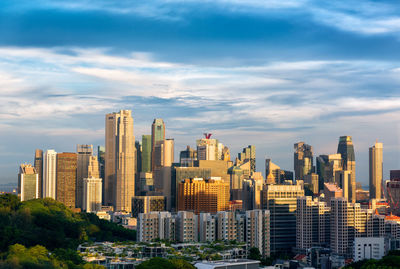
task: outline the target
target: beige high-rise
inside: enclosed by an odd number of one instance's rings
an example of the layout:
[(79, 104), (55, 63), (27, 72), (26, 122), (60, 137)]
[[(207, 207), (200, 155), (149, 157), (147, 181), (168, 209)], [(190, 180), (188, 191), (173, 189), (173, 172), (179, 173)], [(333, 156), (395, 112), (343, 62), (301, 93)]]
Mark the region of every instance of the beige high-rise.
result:
[(76, 187), (76, 207), (78, 208), (82, 208), (83, 210), (83, 200), (82, 202), (83, 196), (83, 180), (84, 178), (88, 178), (88, 172), (89, 160), (90, 158), (93, 154), (93, 146), (91, 145), (82, 145), (78, 144), (77, 147), (77, 166)]
[(122, 110), (118, 113), (111, 113), (106, 115), (105, 148), (106, 146), (105, 159), (105, 177), (104, 182), (105, 186), (105, 205), (113, 205), (115, 211), (131, 211), (131, 202), (135, 192), (135, 167), (136, 157), (135, 138), (133, 132), (133, 120), (130, 110)]
[(369, 181), (370, 195), (370, 199), (382, 199), (382, 193), (383, 167), (383, 144), (381, 143), (376, 142), (374, 146), (370, 148), (369, 149)]

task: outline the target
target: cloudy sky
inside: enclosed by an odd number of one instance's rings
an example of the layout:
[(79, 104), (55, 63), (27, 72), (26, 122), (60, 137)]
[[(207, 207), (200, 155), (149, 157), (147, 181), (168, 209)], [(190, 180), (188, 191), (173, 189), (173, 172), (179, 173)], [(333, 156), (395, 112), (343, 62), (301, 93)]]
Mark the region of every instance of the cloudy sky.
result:
[(77, 143), (104, 144), (104, 114), (122, 109), (133, 110), (136, 138), (141, 139), (141, 134), (149, 134), (153, 117), (163, 117), (167, 126), (167, 136), (176, 140), (176, 154), (188, 144), (193, 146), (202, 133), (209, 132), (230, 148), (233, 155), (249, 144), (257, 145), (257, 170), (263, 171), (266, 156), (285, 169), (293, 170), (293, 144), (302, 140), (313, 146), (315, 155), (336, 153), (339, 135), (351, 135), (355, 144), (357, 164), (357, 180), (368, 185), (368, 149), (377, 139), (384, 143), (384, 176), (388, 177), (389, 169), (400, 169), (400, 55), (400, 6), (397, 1), (249, 0), (208, 0), (164, 1), (48, 0), (28, 1), (2, 0), (0, 4), (0, 183), (16, 182), (19, 163), (32, 162), (35, 148), (74, 151)]

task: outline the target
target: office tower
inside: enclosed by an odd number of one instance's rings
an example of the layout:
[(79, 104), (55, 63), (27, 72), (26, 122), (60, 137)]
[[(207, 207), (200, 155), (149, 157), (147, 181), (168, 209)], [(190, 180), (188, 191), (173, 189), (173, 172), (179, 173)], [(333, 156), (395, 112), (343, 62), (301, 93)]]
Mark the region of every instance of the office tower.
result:
[(250, 178), (243, 180), (242, 195), (243, 204), (243, 208), (246, 210), (261, 209), (261, 192), (263, 188), (264, 180), (261, 174), (261, 172), (255, 172)]
[(211, 176), (211, 170), (210, 168), (188, 167), (173, 167), (171, 173), (171, 206), (173, 211), (177, 211), (178, 200), (178, 186), (182, 181), (183, 180), (190, 178), (210, 178)]
[(186, 179), (179, 183), (178, 188), (178, 211), (193, 211), (197, 214), (201, 212), (207, 212), (214, 213), (221, 211), (228, 210), (229, 206), (229, 184), (224, 182), (218, 178), (207, 179), (199, 178), (194, 178), (190, 179)]
[(105, 186), (105, 203), (108, 205), (113, 205), (115, 211), (123, 211), (130, 212), (131, 208), (132, 198), (135, 194), (135, 170), (136, 158), (135, 138), (133, 132), (133, 120), (130, 110), (122, 110), (118, 113), (111, 113), (106, 115), (106, 137), (105, 174), (105, 178), (104, 182)]
[(231, 161), (231, 157), (229, 148), (225, 146), (224, 147), (221, 143), (219, 144), (218, 145), (218, 146), (222, 145), (223, 146), (221, 152), (220, 158), (218, 159), (225, 161)]
[(334, 198), (344, 197), (343, 196), (343, 190), (333, 183), (324, 183), (324, 192), (323, 190), (324, 195), (324, 199), (327, 205), (330, 205), (330, 200)]
[(49, 197), (55, 199), (56, 199), (56, 165), (57, 153), (53, 150), (46, 150), (46, 151), (43, 156), (43, 177), (42, 192), (43, 198)]
[(195, 161), (195, 167), (204, 168), (209, 168), (211, 171), (211, 176), (216, 177), (221, 177), (221, 178), (225, 183), (229, 183), (230, 185), (230, 176), (228, 172), (230, 167), (232, 166), (232, 162), (225, 161), (221, 160), (197, 160), (199, 161)]
[(150, 191), (154, 191), (154, 186), (153, 173), (149, 172), (150, 173), (142, 172), (140, 174), (140, 195), (146, 195), (146, 193)]
[(262, 208), (270, 210), (271, 227), (270, 225), (271, 241), (271, 253), (281, 252), (279, 251), (287, 252), (296, 245), (296, 220), (297, 198), (305, 195), (301, 185), (297, 184), (298, 185), (265, 185), (262, 191)]
[(352, 175), (352, 171), (344, 170), (340, 170), (335, 172), (335, 178), (334, 183), (342, 189), (343, 193), (343, 197), (344, 197), (349, 201), (351, 202), (352, 189), (351, 188)]
[(151, 166), (153, 172), (155, 165), (155, 156), (154, 158), (155, 151), (155, 147), (157, 143), (157, 142), (165, 140), (165, 125), (163, 121), (163, 119), (154, 119), (153, 123), (152, 124), (152, 156), (151, 161), (152, 165)]
[(196, 141), (197, 149), (197, 159), (200, 160), (218, 160), (218, 145), (219, 143), (217, 139), (211, 139), (206, 133), (206, 138), (203, 138)]
[(140, 175), (142, 167), (142, 145), (140, 141), (135, 141), (136, 156), (135, 171), (135, 195), (140, 195), (141, 191), (140, 186), (141, 188)]
[(152, 212), (148, 213), (140, 213), (137, 220), (137, 242), (151, 242), (156, 239), (175, 241), (176, 238), (175, 233), (176, 228), (175, 225), (175, 219), (170, 212)]
[(197, 151), (189, 146), (187, 146), (186, 150), (181, 151), (180, 154), (180, 166), (183, 167), (193, 167), (194, 165), (194, 163), (197, 159)]
[(351, 191), (349, 197), (350, 195), (350, 201), (354, 203), (356, 199), (356, 166), (354, 148), (351, 136), (340, 136), (339, 141), (337, 153), (341, 153), (342, 162), (342, 166), (343, 170), (348, 170), (352, 171), (352, 175), (350, 187)]
[(166, 200), (164, 196), (136, 196), (132, 198), (132, 215), (137, 218), (140, 213), (147, 213), (155, 211), (165, 211), (166, 205)]
[(319, 177), (319, 191), (323, 190), (323, 184), (326, 183), (333, 183), (336, 171), (344, 170), (342, 168), (342, 161), (341, 154), (331, 154), (329, 155), (320, 155), (320, 156), (316, 158), (316, 165), (317, 173)]
[(99, 211), (101, 210), (102, 202), (102, 179), (98, 177), (89, 176), (88, 178), (84, 178), (83, 181), (83, 202), (82, 209), (87, 212), (94, 212)]
[(77, 153), (77, 165), (76, 186), (76, 207), (79, 208), (83, 208), (83, 180), (84, 178), (88, 178), (88, 174), (89, 158), (94, 155), (93, 154), (93, 145), (84, 145), (78, 144), (76, 149)]
[(105, 193), (105, 186), (104, 182), (105, 176), (105, 147), (101, 146), (98, 146), (98, 150), (97, 155), (98, 159), (99, 167), (100, 178), (102, 178), (102, 199), (103, 199), (102, 203), (105, 204), (105, 199), (104, 201)]
[(373, 210), (369, 209), (365, 210), (360, 208), (360, 204), (348, 202), (344, 197), (330, 199), (332, 200), (330, 205), (331, 209), (330, 224), (331, 229), (330, 234), (330, 247), (333, 254), (342, 255), (348, 258), (352, 257), (353, 244), (356, 237), (363, 237), (368, 236), (368, 223), (372, 220)]
[(318, 174), (312, 173), (311, 174), (305, 175), (304, 178), (304, 186), (306, 187), (316, 195), (319, 193), (319, 178)]
[(210, 213), (200, 213), (199, 216), (199, 241), (202, 242), (212, 242), (216, 241), (216, 237), (217, 219), (215, 215), (211, 215)]
[(56, 200), (60, 202), (64, 203), (64, 205), (71, 208), (75, 208), (76, 185), (77, 167), (77, 153), (57, 153), (56, 184)]
[(152, 146), (152, 136), (150, 135), (142, 135), (142, 160), (141, 165), (142, 163), (141, 172), (143, 172), (147, 173), (151, 172), (151, 166)]
[(374, 146), (369, 148), (369, 181), (370, 199), (382, 199), (382, 191), (383, 169), (383, 144), (376, 142)]
[(100, 178), (100, 172), (99, 168), (100, 166), (98, 160), (96, 156), (90, 156), (87, 169), (88, 170), (87, 175), (88, 178), (92, 177), (99, 178)]
[(258, 209), (256, 210), (245, 211), (246, 219), (246, 242), (249, 247), (254, 247), (258, 248), (260, 252), (263, 257), (270, 257), (270, 212), (267, 210), (262, 210)]
[(319, 201), (317, 197), (314, 201), (311, 196), (306, 196), (297, 198), (296, 223), (296, 252), (306, 254), (308, 249), (314, 246), (322, 246), (329, 247), (330, 233), (330, 209), (325, 202)]
[(39, 198), (39, 176), (35, 168), (31, 166), (33, 165), (27, 164), (21, 164), (19, 169), (18, 180), (18, 192), (20, 196), (20, 201), (25, 201)]
[(313, 172), (313, 147), (303, 142), (299, 142), (295, 144), (294, 145), (294, 161), (295, 179), (298, 180), (303, 180), (305, 175), (307, 175)]
[(248, 161), (250, 162), (250, 170), (251, 172), (255, 172), (256, 170), (256, 149), (254, 145), (249, 145), (248, 147), (244, 148), (243, 148), (242, 152), (238, 154), (238, 161), (241, 163)]
[(387, 182), (386, 183), (387, 195), (388, 195), (387, 199), (390, 206), (390, 212), (394, 214), (400, 216), (400, 178), (394, 178)]
[(197, 242), (198, 240), (198, 216), (193, 212), (183, 211), (179, 211), (177, 214), (175, 222), (176, 228), (176, 238), (178, 242), (186, 243), (187, 242)]
[(292, 171), (280, 170), (280, 180), (281, 184), (285, 183), (286, 182), (293, 182), (293, 173)]
[(160, 141), (156, 142), (156, 144), (154, 148), (154, 155), (153, 153), (154, 159), (154, 169), (152, 170), (162, 167), (171, 167), (173, 162), (174, 162), (174, 140), (172, 139), (167, 139)]
[(280, 167), (272, 162), (271, 159), (266, 159), (265, 164), (266, 174), (266, 184), (280, 184)]
[(39, 149), (36, 149), (35, 152), (34, 165), (35, 169), (38, 174), (38, 183), (39, 193), (38, 198), (42, 198), (42, 192), (43, 174), (43, 151)]

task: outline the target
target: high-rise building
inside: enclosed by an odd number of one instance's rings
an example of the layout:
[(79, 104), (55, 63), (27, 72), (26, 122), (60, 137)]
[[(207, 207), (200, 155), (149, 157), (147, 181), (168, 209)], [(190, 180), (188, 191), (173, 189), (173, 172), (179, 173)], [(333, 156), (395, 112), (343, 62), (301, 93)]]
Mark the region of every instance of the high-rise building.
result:
[(193, 167), (194, 165), (194, 163), (197, 159), (197, 151), (189, 146), (187, 146), (186, 150), (181, 151), (180, 154), (180, 163), (181, 167)]
[(330, 209), (325, 202), (319, 201), (318, 199), (312, 200), (312, 196), (306, 196), (297, 198), (296, 223), (296, 250), (300, 253), (306, 254), (308, 249), (314, 246), (320, 246), (329, 247), (330, 233)]
[(390, 170), (390, 180), (396, 179), (400, 179), (400, 170)]
[(60, 202), (64, 203), (64, 205), (71, 208), (75, 208), (76, 185), (77, 167), (77, 153), (57, 153), (56, 186), (56, 200)]
[(356, 163), (355, 158), (354, 147), (351, 136), (340, 136), (339, 141), (337, 153), (341, 153), (342, 162), (342, 166), (343, 170), (350, 170), (352, 173), (350, 188), (351, 190), (349, 197), (350, 197), (350, 201), (354, 203), (356, 200)]
[(137, 242), (151, 242), (156, 239), (175, 241), (176, 238), (175, 233), (176, 228), (175, 225), (175, 219), (170, 212), (151, 212), (147, 213), (140, 213), (137, 220)]
[(269, 210), (263, 210), (258, 209), (245, 212), (246, 218), (246, 242), (249, 247), (256, 247), (260, 252), (263, 257), (270, 257), (270, 214)]
[(102, 179), (98, 177), (89, 176), (88, 178), (84, 178), (83, 181), (83, 205), (82, 209), (87, 212), (95, 212), (101, 210), (102, 200)]
[(157, 142), (165, 140), (165, 124), (163, 120), (163, 119), (158, 118), (160, 119), (154, 119), (153, 123), (152, 124), (152, 157), (151, 161), (152, 165), (152, 171), (154, 170), (155, 166), (155, 155), (154, 157), (155, 151), (155, 147), (157, 143)]
[(304, 191), (301, 185), (297, 184), (298, 185), (265, 185), (265, 187), (262, 191), (262, 208), (270, 210), (270, 216), (271, 224), (270, 229), (271, 237), (271, 253), (282, 252), (289, 252), (291, 248), (296, 246), (296, 220), (297, 198), (304, 196)]
[(303, 142), (299, 142), (295, 144), (294, 145), (294, 161), (295, 179), (298, 180), (303, 180), (305, 175), (311, 174), (313, 171), (313, 147)]
[(176, 228), (176, 238), (178, 242), (186, 243), (187, 242), (197, 242), (198, 240), (198, 216), (193, 212), (183, 211), (179, 211), (177, 214), (175, 222)]
[(104, 201), (105, 193), (105, 186), (104, 182), (105, 174), (105, 147), (101, 146), (98, 146), (98, 150), (97, 155), (98, 159), (99, 167), (100, 178), (102, 178), (102, 204), (105, 204), (105, 199)]
[(316, 158), (316, 165), (317, 173), (319, 177), (319, 191), (323, 190), (323, 187), (324, 183), (333, 183), (334, 181), (336, 171), (342, 170), (342, 161), (341, 154), (331, 154), (329, 155), (320, 155), (320, 156)]
[(21, 201), (25, 201), (39, 198), (39, 176), (35, 168), (31, 166), (33, 165), (27, 164), (21, 164), (19, 169), (18, 180), (18, 192)]
[(140, 213), (147, 213), (155, 211), (165, 211), (166, 205), (166, 200), (164, 196), (135, 196), (132, 200), (132, 215), (137, 218)]
[(211, 215), (210, 213), (200, 213), (199, 216), (199, 241), (202, 242), (212, 242), (216, 241), (216, 237), (217, 219), (215, 215)]
[(254, 145), (249, 145), (248, 147), (244, 148), (243, 148), (242, 152), (238, 154), (238, 159), (240, 163), (242, 163), (248, 161), (250, 162), (250, 170), (251, 172), (255, 172), (256, 170), (256, 149)]
[(218, 156), (218, 145), (219, 143), (217, 139), (205, 138), (203, 138), (196, 141), (197, 147), (197, 159), (200, 160), (207, 160), (214, 161), (219, 159)]
[(388, 200), (390, 207), (390, 211), (394, 214), (400, 216), (400, 178), (394, 178), (387, 182), (386, 183), (386, 187), (388, 196)]
[(304, 178), (304, 186), (306, 187), (316, 195), (319, 193), (319, 178), (318, 174), (314, 173), (310, 173), (312, 174), (305, 175)]
[(177, 211), (178, 200), (178, 186), (182, 181), (183, 180), (190, 178), (210, 178), (211, 176), (211, 169), (209, 168), (191, 167), (173, 167), (171, 173), (171, 206), (173, 211)]
[(88, 174), (89, 158), (94, 155), (93, 154), (93, 145), (84, 145), (78, 144), (77, 147), (77, 165), (76, 186), (76, 207), (78, 208), (82, 208), (83, 206), (83, 180), (84, 178), (88, 178)]
[(136, 158), (135, 138), (133, 132), (133, 120), (130, 110), (122, 110), (118, 113), (111, 113), (106, 115), (106, 135), (105, 176), (104, 182), (105, 186), (105, 204), (114, 206), (115, 211), (125, 211), (130, 212), (131, 208), (132, 198), (135, 194), (135, 174)]
[(344, 197), (349, 201), (351, 202), (352, 200), (352, 196), (351, 198), (352, 192), (351, 184), (352, 178), (352, 171), (346, 170), (339, 170), (335, 172), (335, 178), (334, 183), (342, 189), (343, 193), (343, 197)]
[(330, 206), (330, 200), (334, 198), (344, 197), (343, 196), (343, 190), (333, 183), (324, 183), (324, 192), (323, 190), (324, 196), (324, 200), (328, 206), (329, 204)]
[(43, 174), (43, 151), (39, 149), (36, 149), (35, 152), (34, 165), (35, 169), (38, 174), (38, 182), (39, 194), (38, 198), (42, 198), (42, 192)]
[(265, 165), (266, 173), (266, 184), (280, 184), (280, 167), (272, 162), (271, 159), (266, 159)]
[(382, 199), (382, 191), (383, 169), (383, 144), (376, 142), (375, 145), (369, 148), (369, 181), (370, 199)]
[(348, 202), (345, 197), (331, 199), (330, 232), (330, 248), (333, 254), (340, 255), (350, 258), (353, 256), (353, 249), (354, 239), (357, 237), (363, 237), (368, 236), (368, 227), (368, 223), (370, 223), (373, 215), (373, 209), (361, 209), (360, 204)]
[(142, 163), (141, 172), (147, 173), (151, 172), (151, 166), (152, 146), (152, 136), (150, 135), (142, 135), (142, 160), (141, 165)]
[(135, 141), (136, 154), (135, 173), (135, 195), (140, 195), (141, 191), (140, 186), (141, 188), (140, 179), (140, 175), (142, 167), (142, 145), (140, 141)]
[(168, 139), (156, 142), (156, 144), (154, 148), (154, 155), (153, 153), (154, 159), (154, 167), (153, 171), (158, 168), (163, 167), (171, 167), (173, 162), (174, 162), (174, 140), (172, 139)]
[(224, 182), (219, 178), (206, 179), (200, 178), (196, 178), (192, 179), (187, 179), (179, 183), (178, 190), (178, 211), (193, 211), (197, 214), (201, 212), (206, 212), (215, 213), (219, 211), (223, 211), (228, 210), (229, 206), (229, 184)]
[(43, 198), (49, 197), (55, 199), (56, 199), (56, 171), (57, 163), (56, 165), (57, 153), (53, 150), (46, 150), (46, 151), (43, 156), (43, 177), (42, 192)]
[(226, 241), (237, 240), (238, 234), (238, 222), (236, 217), (236, 213), (231, 211), (219, 211), (221, 212), (217, 212), (216, 216), (217, 222), (217, 232), (216, 239), (219, 240)]

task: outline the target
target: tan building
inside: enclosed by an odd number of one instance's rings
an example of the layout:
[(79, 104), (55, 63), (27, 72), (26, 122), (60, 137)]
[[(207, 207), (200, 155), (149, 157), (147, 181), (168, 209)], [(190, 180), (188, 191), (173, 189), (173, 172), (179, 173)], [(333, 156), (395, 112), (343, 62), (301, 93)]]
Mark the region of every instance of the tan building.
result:
[(303, 142), (299, 142), (295, 144), (294, 145), (294, 161), (295, 179), (298, 180), (304, 180), (304, 176), (309, 174), (312, 173), (313, 167), (313, 147)]
[(193, 211), (197, 214), (201, 212), (215, 213), (219, 211), (224, 211), (229, 209), (229, 184), (225, 183), (220, 179), (214, 178), (210, 179), (196, 178), (191, 179), (187, 179), (179, 183), (178, 188), (178, 211)]
[(314, 173), (310, 173), (312, 174), (305, 175), (304, 178), (304, 182), (305, 186), (307, 186), (314, 194), (318, 194), (319, 192), (319, 178), (318, 174)]
[(165, 140), (165, 132), (166, 128), (163, 119), (159, 118), (154, 120), (152, 124), (152, 136), (151, 134), (152, 142), (152, 147), (151, 154), (152, 152), (151, 163), (151, 167), (152, 171), (153, 171), (156, 165), (155, 162), (155, 155), (154, 157), (155, 152), (155, 148), (158, 142)]
[(270, 257), (270, 214), (269, 210), (260, 210), (258, 209), (256, 210), (245, 211), (246, 219), (246, 242), (249, 247), (254, 247), (258, 248), (260, 252), (263, 257)]
[(330, 206), (330, 200), (334, 198), (344, 197), (343, 196), (343, 190), (333, 183), (324, 183), (324, 199), (328, 206), (329, 204)]
[(87, 212), (96, 212), (101, 210), (102, 202), (102, 179), (98, 177), (91, 176), (91, 177), (83, 179), (83, 205), (82, 209)]
[(90, 158), (93, 154), (93, 145), (84, 145), (78, 144), (77, 147), (77, 166), (76, 187), (76, 207), (78, 208), (82, 208), (83, 210), (83, 200), (82, 200), (84, 195), (83, 192), (83, 182), (84, 178), (88, 178), (88, 172), (89, 160)]
[(343, 197), (344, 197), (349, 201), (351, 202), (352, 200), (352, 171), (346, 170), (340, 170), (335, 172), (335, 179), (334, 183), (342, 189), (343, 193)]
[(36, 149), (35, 151), (34, 166), (36, 171), (38, 175), (38, 180), (39, 194), (38, 198), (42, 198), (42, 192), (43, 174), (43, 151), (39, 149)]
[(21, 164), (19, 169), (18, 180), (18, 192), (21, 201), (25, 201), (39, 198), (39, 176), (34, 167), (33, 168), (31, 164)]
[(354, 147), (351, 136), (340, 136), (339, 141), (337, 153), (341, 153), (342, 163), (342, 169), (345, 170), (349, 170), (352, 172), (351, 177), (349, 197), (350, 201), (354, 203), (356, 200), (356, 165)]
[(199, 161), (195, 161), (195, 167), (204, 168), (209, 168), (211, 171), (211, 176), (214, 177), (221, 177), (222, 180), (227, 183), (230, 183), (230, 176), (228, 173), (228, 169), (232, 166), (232, 162), (221, 160), (197, 160)]
[(154, 155), (153, 153), (154, 159), (154, 168), (156, 169), (162, 167), (171, 167), (173, 162), (174, 162), (174, 140), (172, 139), (167, 139), (160, 141), (156, 142), (156, 144), (154, 148)]
[(46, 150), (46, 151), (43, 156), (43, 175), (42, 194), (43, 198), (45, 198), (49, 197), (55, 199), (56, 199), (56, 173), (57, 163), (56, 161), (57, 157), (57, 153), (53, 150)]
[(106, 148), (105, 157), (105, 177), (104, 181), (105, 197), (105, 205), (113, 205), (116, 211), (122, 211), (131, 212), (131, 201), (135, 194), (135, 183), (136, 157), (135, 138), (133, 132), (133, 120), (130, 110), (122, 110), (118, 113), (106, 114), (106, 138), (105, 144)]
[(71, 208), (75, 208), (76, 183), (77, 161), (77, 153), (57, 153), (57, 159), (56, 196), (56, 200), (60, 202), (64, 203), (64, 205)]
[(369, 149), (369, 177), (370, 199), (378, 199), (378, 200), (383, 198), (382, 193), (383, 170), (383, 144), (376, 142), (374, 146)]
[(262, 209), (268, 209), (270, 213), (271, 224), (270, 228), (271, 238), (271, 253), (275, 253), (281, 251), (287, 251), (296, 246), (296, 220), (297, 198), (304, 196), (304, 190), (300, 184), (295, 185), (265, 185), (262, 191)]
[(196, 141), (197, 147), (197, 159), (200, 160), (207, 160), (214, 161), (219, 159), (218, 156), (218, 139), (213, 139), (203, 138)]
[(271, 159), (266, 159), (265, 165), (266, 173), (266, 184), (279, 184), (280, 182), (280, 167), (272, 162)]
[(316, 198), (314, 201), (311, 196), (306, 196), (297, 198), (296, 223), (296, 252), (306, 254), (308, 249), (314, 246), (322, 246), (329, 247), (330, 233), (330, 209), (325, 202), (320, 201)]

